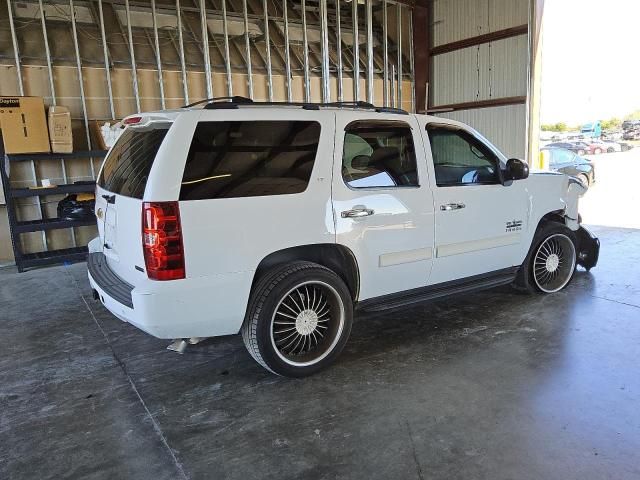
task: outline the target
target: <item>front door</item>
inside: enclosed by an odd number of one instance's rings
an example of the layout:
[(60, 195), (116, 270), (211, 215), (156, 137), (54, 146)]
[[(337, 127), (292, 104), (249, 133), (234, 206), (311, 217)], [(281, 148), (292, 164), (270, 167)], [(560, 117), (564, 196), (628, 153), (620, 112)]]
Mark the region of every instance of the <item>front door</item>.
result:
[(522, 261), (522, 232), (526, 232), (528, 201), (523, 181), (502, 182), (503, 161), (493, 147), (472, 130), (455, 123), (428, 123), (424, 132), (431, 154), (428, 160), (435, 207), (435, 256), (429, 284), (435, 284), (496, 271), (517, 265)]
[(424, 147), (418, 124), (414, 117), (395, 114), (376, 113), (373, 121), (370, 113), (351, 112), (337, 115), (333, 184), (333, 205), (337, 242), (348, 247), (355, 254), (360, 270), (360, 300), (425, 286), (431, 267), (434, 240), (433, 217), (433, 200), (430, 194)]

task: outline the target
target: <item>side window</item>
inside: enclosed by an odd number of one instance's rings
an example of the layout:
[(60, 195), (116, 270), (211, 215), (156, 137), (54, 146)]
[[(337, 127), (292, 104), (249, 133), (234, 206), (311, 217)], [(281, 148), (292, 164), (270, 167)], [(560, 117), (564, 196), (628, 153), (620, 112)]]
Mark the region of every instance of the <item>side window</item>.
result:
[(213, 122), (200, 122), (197, 126), (191, 144), (184, 171), (179, 200), (193, 200), (277, 195), (301, 193), (307, 188), (317, 151), (321, 128), (319, 123), (311, 121), (217, 121)]
[(436, 183), (439, 187), (481, 184), (494, 184), (501, 183), (499, 168), (500, 162), (494, 153), (484, 144), (469, 133), (463, 130), (439, 125), (428, 125), (427, 129), (434, 163)]
[(419, 186), (416, 158), (411, 129), (408, 125), (398, 122), (377, 124), (373, 122), (356, 122), (346, 127), (344, 143), (342, 169), (343, 180), (350, 188), (414, 187)]

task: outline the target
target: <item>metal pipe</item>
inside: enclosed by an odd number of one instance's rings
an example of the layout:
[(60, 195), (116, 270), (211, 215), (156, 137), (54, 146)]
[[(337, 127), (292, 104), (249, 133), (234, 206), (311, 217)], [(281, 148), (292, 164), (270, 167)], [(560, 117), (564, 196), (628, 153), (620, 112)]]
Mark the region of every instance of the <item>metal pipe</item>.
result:
[(200, 0), (199, 7), (200, 7), (201, 27), (202, 42), (204, 61), (206, 84), (207, 98), (213, 98), (213, 82), (210, 58), (207, 17), (205, 0)]
[(268, 100), (273, 102), (273, 80), (272, 73), (271, 54), (270, 43), (269, 28), (269, 24), (268, 5), (267, 0), (263, 0), (264, 20), (264, 30), (265, 40), (266, 50), (265, 48), (266, 56), (267, 79), (268, 95)]
[(416, 112), (415, 105), (415, 68), (414, 57), (413, 28), (413, 9), (408, 9), (409, 17), (409, 26), (410, 30), (409, 41), (410, 71), (411, 75), (411, 107), (412, 111)]
[(402, 77), (403, 79), (402, 54), (402, 7), (400, 3), (396, 4), (397, 18), (397, 80), (398, 102), (398, 108), (403, 108), (402, 94), (403, 86)]
[(132, 81), (134, 94), (136, 105), (137, 112), (140, 112), (141, 110), (138, 82), (136, 65), (134, 48), (131, 21), (130, 9), (129, 4), (129, 0), (125, 0), (125, 6), (127, 25), (127, 29), (129, 46), (131, 62), (132, 72)]
[(383, 105), (388, 108), (389, 104), (390, 88), (388, 65), (389, 61), (388, 54), (388, 33), (387, 29), (388, 21), (388, 7), (387, 0), (383, 0), (383, 33), (382, 31), (383, 39)]
[(157, 21), (156, 4), (155, 0), (151, 0), (151, 4), (153, 25), (154, 40), (156, 57), (157, 65), (159, 86), (160, 92), (161, 102), (161, 106), (163, 110), (166, 108), (165, 99), (163, 78), (163, 74), (161, 57), (158, 32)]
[(366, 74), (367, 102), (374, 103), (374, 83), (373, 72), (374, 68), (373, 53), (373, 27), (372, 0), (366, 0), (366, 17), (367, 51), (367, 70)]
[(288, 103), (293, 101), (292, 89), (291, 64), (289, 32), (289, 27), (288, 12), (287, 8), (288, 0), (283, 0), (284, 33), (285, 45), (285, 59), (286, 79), (287, 99)]
[(105, 66), (105, 73), (109, 98), (109, 103), (111, 115), (111, 119), (116, 119), (113, 95), (109, 59), (109, 55), (104, 24), (104, 18), (102, 0), (98, 0), (99, 18), (102, 41), (104, 62)]
[(320, 0), (319, 4), (321, 25), (321, 51), (322, 63), (321, 67), (322, 71), (322, 100), (327, 103), (331, 101), (330, 84), (329, 59), (328, 27), (327, 0)]
[(353, 45), (353, 101), (359, 101), (359, 79), (360, 75), (359, 62), (359, 43), (358, 20), (358, 0), (352, 0)]
[(303, 55), (304, 77), (304, 101), (309, 103), (310, 99), (310, 89), (309, 66), (308, 39), (307, 33), (306, 12), (306, 0), (301, 0), (303, 32)]
[(18, 86), (20, 95), (24, 97), (24, 88), (21, 67), (19, 52), (19, 48), (14, 25), (13, 14), (11, 4), (11, 0), (7, 0), (7, 3), (9, 19), (10, 28), (15, 60), (17, 79)]
[(396, 80), (395, 76), (396, 74), (395, 65), (391, 64), (391, 80), (390, 84), (391, 92), (391, 105), (394, 109), (396, 106)]
[(183, 88), (183, 92), (185, 104), (189, 103), (188, 81), (185, 60), (184, 45), (182, 29), (182, 22), (180, 0), (176, 0), (177, 27), (178, 31), (179, 51), (180, 62), (181, 68)]
[(229, 43), (228, 30), (227, 17), (226, 0), (222, 0), (223, 24), (224, 43), (225, 59), (225, 66), (227, 81), (227, 88), (228, 96), (233, 96), (232, 74), (231, 70), (230, 55)]
[(335, 0), (336, 4), (336, 34), (337, 46), (336, 50), (337, 56), (337, 100), (342, 103), (343, 99), (343, 71), (342, 48), (341, 23), (340, 0)]
[(249, 98), (253, 98), (253, 84), (252, 71), (251, 50), (251, 46), (249, 34), (249, 26), (248, 17), (247, 0), (243, 0), (244, 30), (245, 28), (245, 47), (246, 53), (247, 77)]
[[(80, 94), (83, 113), (83, 117), (88, 149), (91, 150), (92, 143), (89, 128), (88, 115), (84, 87), (81, 59), (79, 48), (77, 30), (75, 16), (75, 10), (73, 0), (69, 0), (72, 30), (72, 34), (76, 58)], [(95, 179), (95, 173), (92, 159), (90, 162), (90, 167), (92, 178)]]
[(41, 23), (44, 41), (45, 51), (48, 70), (50, 87), (50, 91), (52, 96), (52, 105), (56, 106), (56, 98), (54, 80), (52, 65), (51, 55), (49, 45), (47, 32), (45, 15), (43, 3), (43, 0), (39, 0), (39, 6), (41, 19)]

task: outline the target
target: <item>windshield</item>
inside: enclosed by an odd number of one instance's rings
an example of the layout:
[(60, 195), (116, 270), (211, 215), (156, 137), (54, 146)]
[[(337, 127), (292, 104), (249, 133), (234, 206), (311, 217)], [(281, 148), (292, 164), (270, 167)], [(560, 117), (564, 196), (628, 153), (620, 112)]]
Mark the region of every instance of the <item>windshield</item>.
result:
[(97, 182), (98, 186), (112, 193), (134, 198), (142, 199), (151, 167), (158, 151), (165, 137), (169, 127), (165, 123), (162, 127), (128, 128), (124, 131), (110, 151), (104, 163)]

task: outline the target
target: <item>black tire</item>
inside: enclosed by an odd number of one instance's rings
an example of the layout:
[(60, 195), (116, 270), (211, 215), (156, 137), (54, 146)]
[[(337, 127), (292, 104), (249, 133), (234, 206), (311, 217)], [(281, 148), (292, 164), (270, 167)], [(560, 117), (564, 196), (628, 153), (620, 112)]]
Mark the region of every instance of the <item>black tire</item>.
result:
[[(577, 262), (578, 242), (575, 233), (563, 224), (553, 221), (548, 221), (541, 224), (536, 233), (529, 251), (518, 273), (513, 285), (518, 290), (529, 292), (553, 293), (566, 287), (571, 281), (575, 272)], [(552, 285), (553, 288), (546, 288), (540, 285), (539, 276), (536, 276), (536, 264), (541, 258), (536, 256), (544, 243), (553, 238), (562, 239), (566, 238), (572, 245), (572, 254), (567, 253), (567, 258), (569, 259), (566, 263), (568, 270), (560, 272), (557, 275), (565, 275), (569, 278), (564, 278), (556, 285)], [(567, 250), (571, 250), (570, 246), (567, 242), (566, 244)]]
[(610, 147), (607, 149), (607, 153), (614, 153), (615, 151), (616, 150), (612, 147)]
[(585, 153), (585, 150), (581, 149), (579, 150), (578, 151), (578, 155), (582, 156), (585, 155), (586, 151)]
[(587, 174), (586, 174), (583, 173), (578, 175), (578, 178), (588, 189), (590, 185), (590, 180)]
[[(241, 331), (243, 340), (248, 351), (259, 364), (275, 374), (290, 377), (304, 377), (315, 373), (331, 365), (339, 355), (347, 341), (351, 330), (353, 315), (353, 304), (350, 292), (340, 277), (333, 271), (320, 265), (309, 262), (296, 262), (276, 267), (259, 280), (252, 291), (246, 316)], [(296, 346), (292, 346), (291, 342), (297, 342)]]

